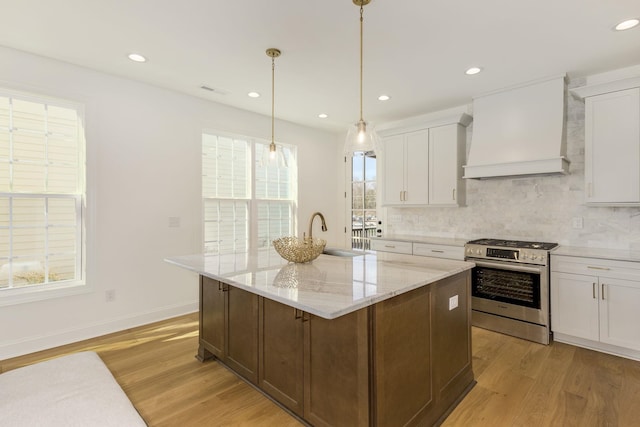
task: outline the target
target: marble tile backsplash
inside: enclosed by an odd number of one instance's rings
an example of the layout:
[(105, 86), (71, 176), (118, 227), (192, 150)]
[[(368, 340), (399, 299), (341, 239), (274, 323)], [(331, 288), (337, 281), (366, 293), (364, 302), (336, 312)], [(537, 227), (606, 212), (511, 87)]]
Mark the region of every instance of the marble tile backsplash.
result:
[[(563, 176), (500, 178), (481, 180), (466, 180), (467, 205), (459, 208), (386, 208), (386, 234), (393, 234), (470, 239), (486, 237), (558, 242), (563, 245), (619, 249), (640, 250), (640, 208), (622, 207), (588, 207), (584, 205), (584, 101), (576, 99), (567, 92), (566, 96), (567, 104), (565, 116), (566, 155), (570, 162), (570, 174)], [(568, 88), (585, 85), (584, 78), (569, 81)], [(467, 130), (467, 154), (469, 150), (473, 130), (473, 122)], [(573, 218), (582, 218), (584, 228), (573, 228)]]

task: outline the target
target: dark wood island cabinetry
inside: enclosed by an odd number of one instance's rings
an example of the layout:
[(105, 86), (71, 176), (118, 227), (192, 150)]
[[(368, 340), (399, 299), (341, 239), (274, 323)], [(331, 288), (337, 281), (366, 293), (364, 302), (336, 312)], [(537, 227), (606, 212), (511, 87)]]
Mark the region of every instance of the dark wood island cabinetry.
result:
[[(470, 308), (470, 274), (467, 270), (379, 302), (333, 319), (326, 319), (205, 276), (200, 277), (200, 346), (197, 358), (204, 360), (215, 357), (307, 423), (316, 426), (395, 426), (407, 425), (428, 426), (440, 422), (474, 384), (471, 361)], [(457, 306), (450, 307), (452, 299), (457, 297)]]

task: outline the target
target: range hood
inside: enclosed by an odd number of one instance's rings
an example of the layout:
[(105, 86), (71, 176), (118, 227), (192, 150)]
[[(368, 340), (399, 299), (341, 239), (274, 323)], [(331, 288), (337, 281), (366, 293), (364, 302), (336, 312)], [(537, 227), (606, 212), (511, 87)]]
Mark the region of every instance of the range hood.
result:
[(468, 162), (464, 169), (464, 178), (481, 179), (486, 178), (531, 175), (568, 174), (569, 161), (565, 158), (566, 146), (564, 135), (565, 90), (565, 76), (561, 75), (497, 91), (474, 98), (473, 103), (474, 124)]

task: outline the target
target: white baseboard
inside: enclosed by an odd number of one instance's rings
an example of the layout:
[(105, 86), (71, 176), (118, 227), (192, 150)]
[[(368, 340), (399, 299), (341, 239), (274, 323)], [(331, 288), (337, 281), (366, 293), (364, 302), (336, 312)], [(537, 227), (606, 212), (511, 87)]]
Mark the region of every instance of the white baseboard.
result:
[(190, 313), (198, 311), (198, 300), (193, 302), (172, 306), (166, 306), (155, 310), (93, 323), (36, 336), (32, 336), (13, 341), (5, 342), (0, 345), (0, 361), (28, 354), (108, 334)]
[(555, 341), (573, 345), (609, 354), (634, 360), (640, 361), (640, 352), (632, 349), (629, 349), (594, 341), (572, 336), (554, 332), (553, 339)]

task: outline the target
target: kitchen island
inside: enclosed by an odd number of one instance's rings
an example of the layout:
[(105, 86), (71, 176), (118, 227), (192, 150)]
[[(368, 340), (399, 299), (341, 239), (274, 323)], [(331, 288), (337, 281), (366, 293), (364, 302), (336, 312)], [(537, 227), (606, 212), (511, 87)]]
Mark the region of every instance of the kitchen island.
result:
[(432, 425), (441, 421), (474, 384), (471, 360), (470, 301), (470, 273), (473, 263), (379, 252), (351, 257), (322, 255), (308, 264), (289, 264), (271, 249), (249, 253), (216, 256), (196, 255), (168, 258), (169, 262), (200, 274), (200, 333), (198, 357), (201, 361), (216, 358), (306, 423), (318, 426), (365, 426)]

